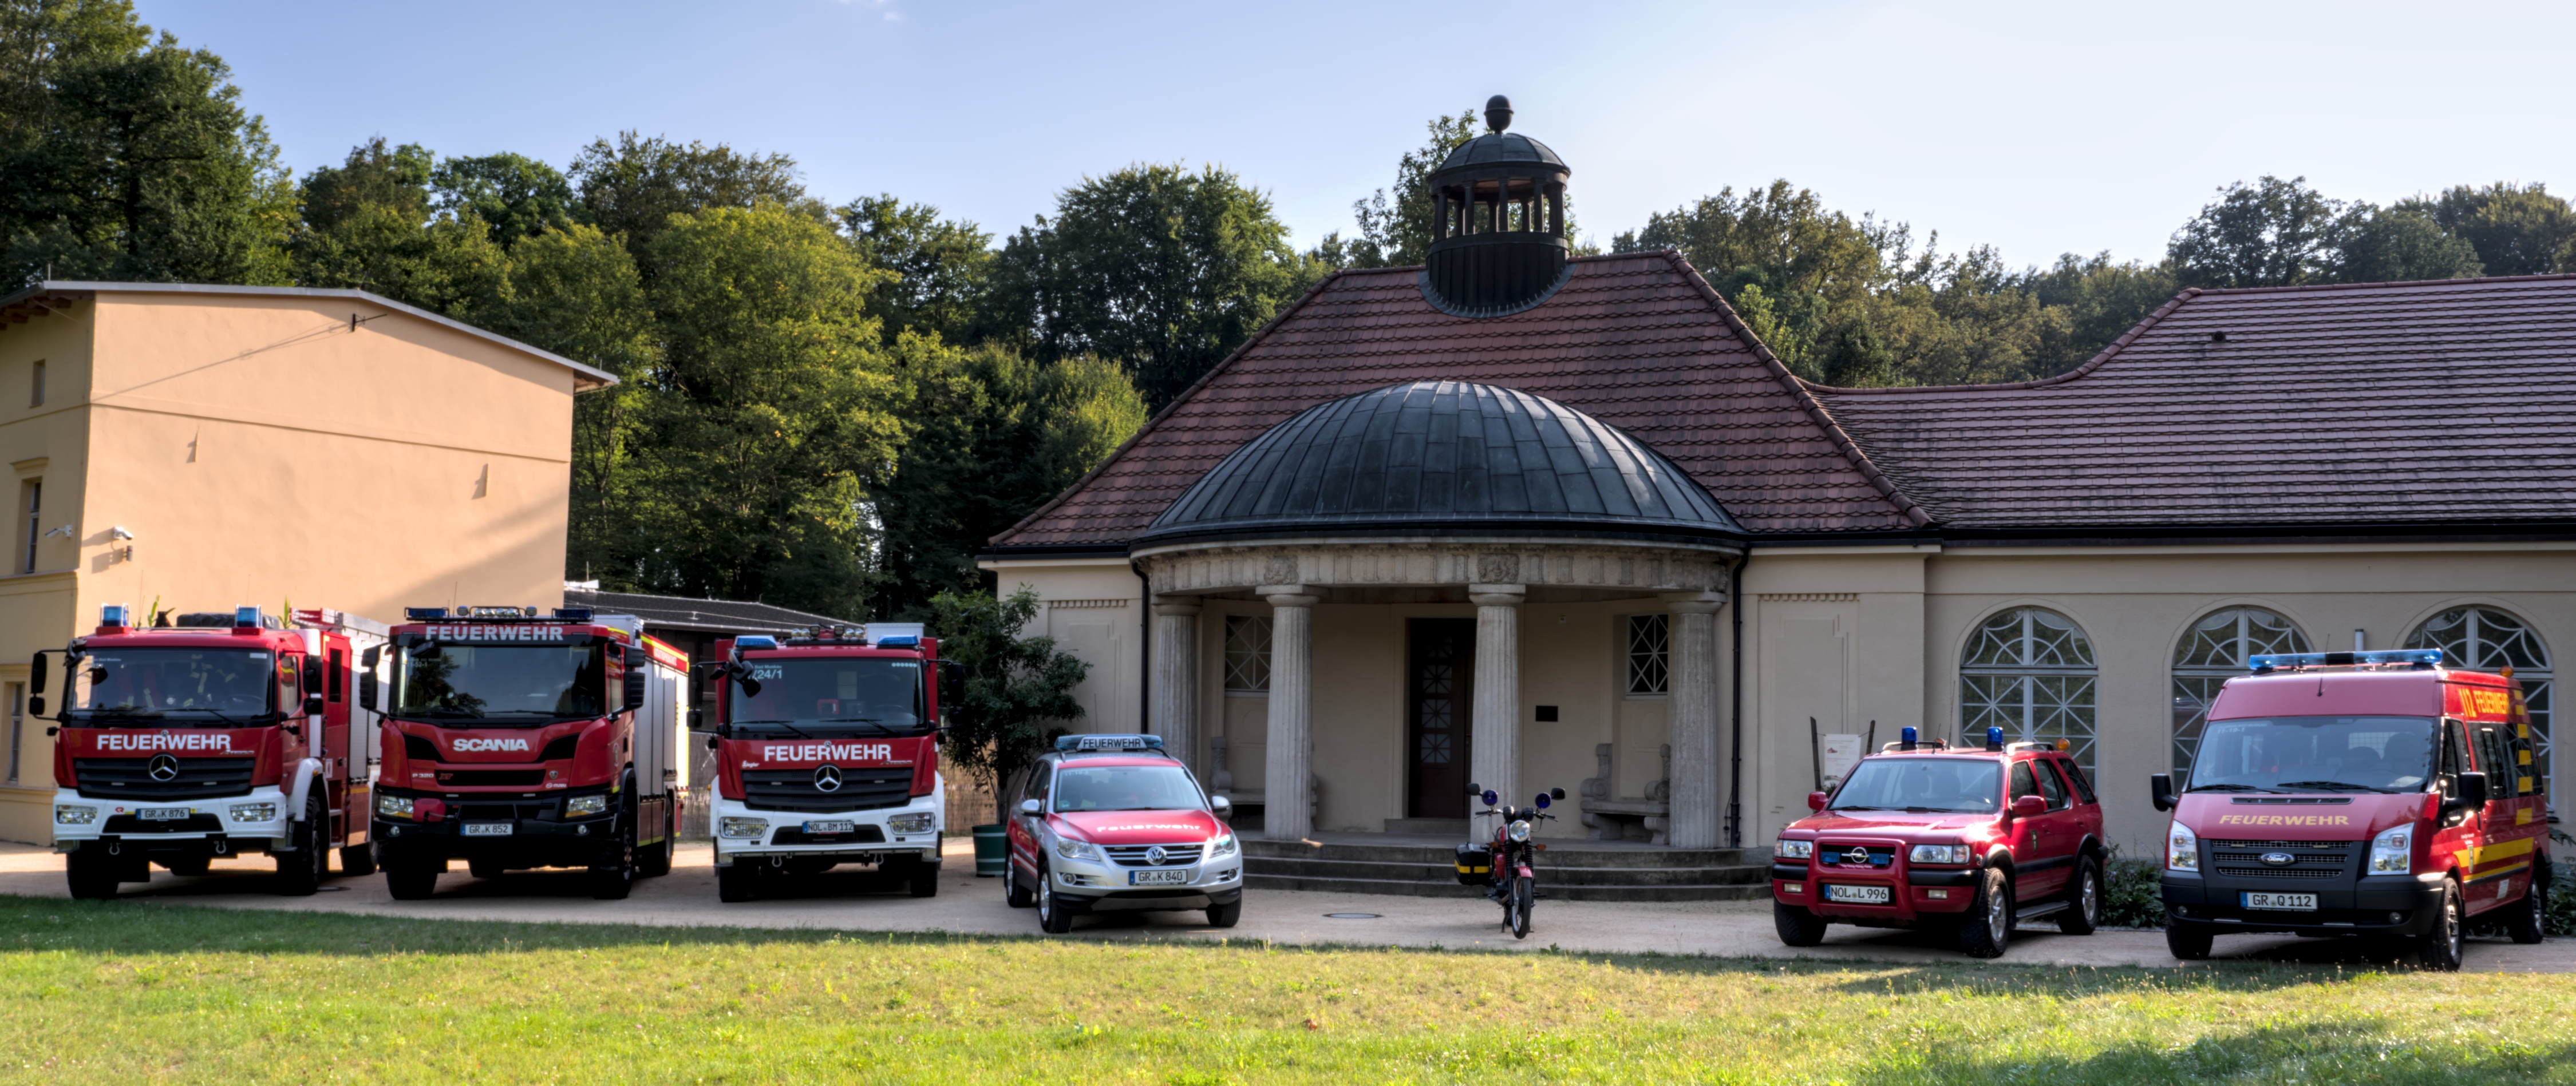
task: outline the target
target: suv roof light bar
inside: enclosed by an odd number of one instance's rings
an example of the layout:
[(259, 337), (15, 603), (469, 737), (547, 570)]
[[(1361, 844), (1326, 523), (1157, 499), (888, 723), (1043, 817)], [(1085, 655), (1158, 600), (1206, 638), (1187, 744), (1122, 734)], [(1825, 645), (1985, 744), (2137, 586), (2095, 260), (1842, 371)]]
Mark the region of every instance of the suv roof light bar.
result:
[(2277, 670), (2332, 666), (2372, 666), (2405, 665), (2420, 668), (2436, 667), (2442, 663), (2444, 653), (2439, 648), (2427, 649), (2349, 651), (2313, 653), (2255, 654), (2248, 659), (2249, 670), (2254, 674), (2264, 674)]
[(1060, 751), (1124, 751), (1147, 750), (1160, 751), (1164, 748), (1162, 736), (1146, 734), (1084, 734), (1058, 736), (1054, 748)]

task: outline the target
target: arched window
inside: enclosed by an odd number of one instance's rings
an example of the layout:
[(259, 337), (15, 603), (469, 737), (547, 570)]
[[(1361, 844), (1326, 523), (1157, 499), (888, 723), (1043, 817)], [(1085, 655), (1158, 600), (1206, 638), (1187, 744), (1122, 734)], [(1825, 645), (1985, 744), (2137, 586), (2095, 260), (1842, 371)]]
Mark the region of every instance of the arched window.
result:
[(2088, 638), (2072, 620), (2042, 608), (2021, 608), (1988, 618), (1971, 640), (1962, 664), (1962, 740), (1974, 745), (1990, 727), (2001, 726), (2008, 741), (2067, 741), (2072, 757), (2090, 773), (2094, 768), (2096, 663)]
[(2553, 780), (2550, 731), (2552, 672), (2549, 653), (2539, 636), (2517, 617), (2493, 608), (2471, 606), (2442, 611), (2418, 627), (2406, 640), (2405, 648), (2437, 648), (2443, 651), (2446, 664), (2491, 672), (2510, 667), (2515, 678), (2521, 681), (2533, 734), (2536, 777), (2544, 783)]
[(2268, 653), (2302, 653), (2312, 651), (2303, 633), (2285, 617), (2261, 608), (2241, 607), (2221, 610), (2206, 617), (2187, 631), (2175, 649), (2172, 698), (2172, 757), (2177, 780), (2188, 774), (2206, 719), (2206, 714), (2221, 685), (2230, 677), (2246, 674), (2250, 655)]

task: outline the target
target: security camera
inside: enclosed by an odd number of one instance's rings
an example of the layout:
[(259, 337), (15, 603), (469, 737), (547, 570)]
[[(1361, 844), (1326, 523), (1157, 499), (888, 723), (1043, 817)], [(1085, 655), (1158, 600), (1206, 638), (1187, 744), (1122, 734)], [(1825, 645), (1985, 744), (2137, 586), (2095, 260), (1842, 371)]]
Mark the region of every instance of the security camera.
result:
[(136, 538), (134, 534), (121, 526), (116, 526), (111, 529), (111, 540), (132, 540)]

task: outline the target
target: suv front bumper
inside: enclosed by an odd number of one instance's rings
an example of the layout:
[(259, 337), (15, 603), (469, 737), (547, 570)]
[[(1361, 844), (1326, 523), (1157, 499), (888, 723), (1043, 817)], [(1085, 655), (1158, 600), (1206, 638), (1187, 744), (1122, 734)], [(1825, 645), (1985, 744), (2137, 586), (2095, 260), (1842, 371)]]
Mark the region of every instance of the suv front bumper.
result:
[[(1185, 911), (1232, 904), (1242, 899), (1243, 856), (1239, 846), (1233, 853), (1194, 864), (1152, 868), (1124, 866), (1113, 862), (1070, 859), (1052, 854), (1046, 868), (1056, 900), (1071, 912), (1151, 911)], [(1187, 881), (1173, 884), (1137, 885), (1133, 880), (1137, 872), (1187, 872)]]
[[(1953, 920), (1970, 908), (1983, 867), (1913, 868), (1904, 858), (1901, 844), (1892, 864), (1886, 868), (1824, 866), (1808, 861), (1773, 861), (1770, 871), (1775, 902), (1807, 908), (1818, 916), (1857, 926), (1908, 927), (1930, 918)], [(1886, 888), (1889, 899), (1885, 905), (1828, 900), (1826, 886), (1837, 885)]]
[[(802, 858), (831, 858), (836, 862), (881, 863), (890, 857), (911, 856), (919, 863), (940, 864), (944, 818), (943, 792), (935, 789), (931, 794), (912, 797), (905, 805), (839, 813), (793, 812), (749, 808), (743, 801), (718, 795), (713, 801), (708, 825), (714, 834), (715, 866), (726, 867), (742, 861), (767, 863)], [(756, 833), (727, 836), (727, 820), (761, 822)], [(928, 828), (896, 833), (892, 821), (909, 815), (908, 824), (927, 814)], [(850, 822), (848, 831), (824, 833), (808, 832), (815, 823)]]
[[(2439, 872), (2408, 875), (2361, 876), (2356, 879), (2315, 880), (2321, 885), (2290, 885), (2287, 881), (2233, 879), (2221, 874), (2195, 874), (2166, 870), (2161, 877), (2161, 895), (2171, 923), (2187, 923), (2219, 933), (2285, 933), (2309, 936), (2425, 934), (2436, 921), (2446, 874)], [(2319, 907), (2312, 912), (2244, 909), (2242, 894), (2249, 892), (2316, 893)]]
[[(69, 852), (91, 841), (139, 845), (148, 851), (176, 849), (184, 843), (214, 842), (224, 846), (215, 851), (265, 851), (292, 843), (288, 796), (276, 785), (265, 785), (232, 796), (164, 801), (95, 798), (80, 795), (76, 789), (58, 789), (55, 798), (54, 838), (57, 852)], [(143, 809), (188, 811), (188, 817), (178, 822), (140, 820), (136, 814)], [(235, 818), (235, 808), (265, 805), (272, 818)], [(64, 822), (63, 811), (86, 808), (93, 812), (87, 822)]]

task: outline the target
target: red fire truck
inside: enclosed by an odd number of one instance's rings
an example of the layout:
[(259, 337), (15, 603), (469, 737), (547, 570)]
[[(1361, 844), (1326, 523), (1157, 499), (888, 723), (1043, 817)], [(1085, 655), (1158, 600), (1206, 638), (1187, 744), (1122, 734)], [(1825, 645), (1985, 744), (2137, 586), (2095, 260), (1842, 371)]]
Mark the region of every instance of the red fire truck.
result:
[[(582, 608), (558, 608), (542, 618), (535, 607), (406, 608), (406, 623), (392, 630), (380, 777), (375, 799), (374, 833), (393, 898), (428, 898), (450, 860), (462, 858), (478, 879), (534, 867), (586, 867), (595, 898), (625, 898), (636, 877), (668, 873), (678, 816), (675, 791), (678, 711), (688, 666), (685, 655)], [(378, 659), (363, 659), (362, 697), (376, 704)]]
[(845, 863), (876, 864), (880, 872), (900, 878), (916, 898), (937, 894), (944, 815), (943, 785), (938, 773), (939, 667), (936, 639), (921, 636), (917, 625), (876, 624), (868, 628), (818, 628), (792, 637), (747, 636), (717, 644), (723, 659), (706, 668), (718, 691), (709, 747), (717, 752), (717, 794), (711, 814), (720, 900), (750, 901), (762, 879), (811, 874)]
[[(136, 626), (129, 607), (109, 604), (93, 634), (72, 640), (63, 652), (64, 692), (56, 727), (54, 833), (74, 898), (113, 898), (120, 882), (146, 882), (154, 862), (182, 875), (203, 875), (215, 858), (255, 851), (275, 857), (279, 893), (309, 896), (329, 873), (329, 850), (339, 847), (343, 874), (362, 875), (375, 870), (365, 813), (369, 792), (367, 723), (350, 696), (353, 654), (381, 643), (385, 627), (335, 610), (301, 610), (285, 622), (248, 605), (234, 611), (155, 615), (153, 626)], [(49, 653), (37, 653), (31, 673), (31, 713), (43, 717)]]

